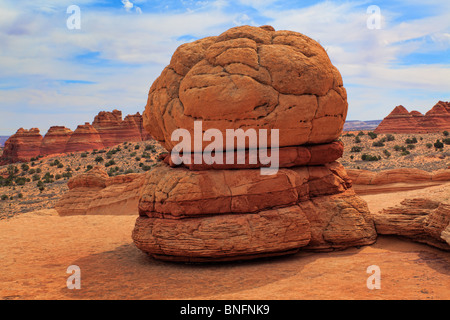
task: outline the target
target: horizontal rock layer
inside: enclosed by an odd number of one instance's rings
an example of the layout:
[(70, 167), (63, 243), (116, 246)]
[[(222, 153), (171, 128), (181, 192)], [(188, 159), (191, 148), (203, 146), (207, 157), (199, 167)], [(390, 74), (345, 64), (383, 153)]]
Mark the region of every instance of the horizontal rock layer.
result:
[[(272, 152), (269, 147), (268, 154), (261, 155), (258, 150), (251, 151), (247, 150), (230, 152), (220, 152), (208, 157), (204, 155), (200, 157), (201, 163), (195, 163), (195, 155), (191, 154), (189, 158), (191, 163), (187, 164), (180, 164), (194, 171), (218, 169), (244, 169), (266, 167), (274, 165), (270, 157)], [(310, 165), (320, 165), (332, 162), (342, 157), (343, 151), (343, 144), (340, 142), (334, 142), (327, 144), (278, 148), (278, 162), (277, 166), (281, 168)], [(163, 161), (173, 167), (178, 166), (173, 163), (172, 154), (167, 154), (163, 159)], [(238, 161), (238, 157), (243, 157), (242, 165)], [(205, 158), (209, 159), (210, 163), (206, 163)], [(243, 156), (239, 155), (240, 151)]]

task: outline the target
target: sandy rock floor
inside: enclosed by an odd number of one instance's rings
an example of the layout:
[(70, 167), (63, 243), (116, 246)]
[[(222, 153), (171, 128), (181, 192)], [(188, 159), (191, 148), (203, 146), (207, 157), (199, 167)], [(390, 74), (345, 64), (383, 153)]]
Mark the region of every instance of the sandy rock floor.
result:
[[(0, 221), (0, 271), (0, 298), (5, 299), (450, 299), (450, 254), (425, 245), (410, 242), (392, 237), (379, 237), (377, 243), (369, 247), (353, 248), (341, 252), (321, 253), (301, 252), (292, 256), (247, 262), (200, 265), (191, 265), (162, 262), (151, 259), (136, 248), (132, 242), (131, 234), (136, 216), (79, 216), (59, 217), (55, 210), (41, 210)], [(65, 272), (70, 265), (78, 265), (81, 270), (81, 290), (68, 290), (65, 281), (70, 275)], [(365, 271), (369, 265), (378, 265), (381, 271), (381, 289), (369, 290), (365, 284), (370, 275)], [(370, 196), (369, 202), (380, 200)]]

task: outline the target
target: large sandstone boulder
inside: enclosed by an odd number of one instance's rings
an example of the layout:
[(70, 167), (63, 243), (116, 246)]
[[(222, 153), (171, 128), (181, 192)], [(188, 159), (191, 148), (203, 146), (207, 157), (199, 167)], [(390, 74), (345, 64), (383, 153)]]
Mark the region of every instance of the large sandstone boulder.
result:
[(327, 53), (319, 43), (300, 33), (289, 31), (276, 31), (271, 27), (260, 28), (247, 26), (243, 26), (230, 29), (217, 37), (210, 37), (182, 45), (174, 53), (170, 63), (151, 86), (144, 115), (144, 124), (147, 131), (169, 151), (178, 143), (171, 141), (171, 134), (177, 128), (184, 128), (190, 131), (193, 137), (193, 121), (202, 119), (204, 131), (211, 128), (219, 129), (225, 137), (225, 129), (280, 129), (279, 147), (332, 142), (339, 137), (347, 114), (347, 98), (340, 73), (331, 63)]
[[(366, 204), (354, 192), (345, 170), (336, 160), (342, 156), (343, 145), (336, 140), (341, 133), (347, 110), (346, 94), (340, 74), (330, 61), (324, 49), (315, 41), (299, 33), (288, 31), (275, 31), (271, 26), (257, 27), (243, 26), (230, 29), (217, 37), (210, 37), (180, 46), (173, 55), (171, 61), (151, 87), (144, 115), (144, 125), (148, 132), (170, 152), (177, 143), (171, 139), (174, 129), (184, 128), (194, 136), (194, 121), (202, 120), (202, 130), (215, 129), (225, 138), (227, 129), (279, 129), (279, 171), (268, 175), (260, 174), (265, 161), (249, 162), (252, 150), (247, 139), (244, 152), (245, 164), (227, 162), (210, 164), (205, 158), (199, 163), (177, 165), (168, 154), (163, 161), (146, 174), (139, 201), (139, 214), (132, 237), (137, 247), (155, 258), (176, 261), (216, 261), (248, 259), (293, 253), (300, 249), (320, 251), (338, 249), (374, 243), (376, 236), (373, 221)], [(223, 148), (214, 150), (216, 159), (236, 159), (238, 153), (223, 141)], [(193, 142), (186, 158), (192, 160), (194, 156)], [(203, 142), (203, 148), (210, 143)]]

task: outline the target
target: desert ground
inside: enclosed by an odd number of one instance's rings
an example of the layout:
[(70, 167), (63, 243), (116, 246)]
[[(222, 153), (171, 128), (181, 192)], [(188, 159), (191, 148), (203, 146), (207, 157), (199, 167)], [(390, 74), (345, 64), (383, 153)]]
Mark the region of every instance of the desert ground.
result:
[[(447, 252), (428, 246), (389, 236), (380, 236), (374, 245), (326, 253), (300, 252), (291, 256), (243, 262), (204, 264), (182, 264), (158, 261), (150, 258), (133, 245), (131, 235), (136, 216), (74, 216), (60, 217), (52, 208), (16, 216), (0, 221), (1, 256), (0, 297), (4, 299), (263, 299), (450, 299), (450, 256)], [(381, 209), (383, 203), (387, 206), (416, 192), (408, 191), (396, 193), (363, 196), (371, 209)], [(69, 290), (66, 285), (67, 268), (72, 265), (80, 266), (81, 273), (81, 289)], [(370, 290), (365, 283), (370, 275), (366, 271), (370, 265), (379, 265), (381, 273), (381, 288)]]
[[(105, 169), (117, 168), (110, 175), (149, 171), (163, 149), (153, 142), (140, 142), (123, 146), (107, 159), (108, 150), (98, 153), (87, 152), (86, 157), (79, 154), (40, 159), (24, 173), (20, 163), (15, 165), (19, 170), (18, 175), (32, 180), (22, 185), (4, 186), (0, 188), (0, 194), (6, 194), (8, 198), (0, 201), (0, 257), (0, 299), (450, 299), (450, 253), (422, 244), (416, 243), (392, 236), (379, 236), (376, 244), (340, 251), (317, 253), (304, 251), (284, 257), (243, 262), (200, 264), (171, 263), (154, 260), (135, 247), (130, 236), (138, 215), (114, 216), (102, 215), (61, 217), (52, 207), (66, 190), (67, 177), (45, 183), (42, 192), (36, 186), (46, 172), (55, 176), (67, 172), (85, 172), (89, 165), (96, 165), (96, 156), (104, 157), (103, 165), (112, 159), (116, 162)], [(360, 135), (361, 142), (355, 143), (356, 131), (353, 136), (344, 134), (341, 138), (345, 146), (344, 156), (340, 161), (348, 168), (378, 170), (401, 167), (414, 167), (428, 171), (446, 168), (450, 165), (447, 145), (440, 151), (425, 145), (443, 138), (442, 134), (394, 135), (395, 140), (386, 142), (384, 147), (373, 147), (372, 143), (386, 136), (381, 134), (375, 139)], [(403, 199), (449, 183), (424, 189), (362, 195), (372, 212), (395, 205)], [(79, 265), (81, 272), (81, 290), (69, 290), (65, 283), (70, 274), (65, 272), (70, 265)], [(381, 289), (369, 290), (365, 282), (370, 275), (366, 271), (370, 265), (379, 265), (381, 272)], [(418, 141), (408, 155), (402, 155), (393, 149), (395, 145), (406, 146), (405, 140), (415, 136)], [(29, 172), (31, 168), (41, 168), (41, 178), (35, 182)], [(377, 161), (363, 161), (360, 156), (366, 152), (381, 158)], [(363, 146), (362, 152), (350, 152), (353, 146)], [(141, 157), (148, 144), (147, 152), (150, 156)], [(8, 166), (0, 167), (0, 172), (7, 172)], [(392, 154), (388, 158), (384, 152), (385, 148)], [(57, 158), (63, 167), (53, 164)]]

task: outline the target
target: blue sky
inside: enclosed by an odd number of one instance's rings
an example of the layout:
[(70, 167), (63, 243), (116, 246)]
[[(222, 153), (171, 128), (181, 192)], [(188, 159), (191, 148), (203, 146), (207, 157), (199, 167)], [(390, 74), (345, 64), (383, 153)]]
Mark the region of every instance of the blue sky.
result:
[[(397, 105), (402, 104), (409, 110), (425, 112), (439, 100), (450, 101), (450, 1), (349, 1), (239, 0), (235, 1), (215, 0), (171, 0), (167, 1), (123, 0), (102, 1), (84, 0), (2, 0), (0, 6), (0, 135), (11, 135), (19, 128), (39, 127), (43, 135), (51, 125), (64, 125), (72, 129), (78, 124), (90, 121), (101, 110), (121, 109), (125, 114), (143, 111), (150, 86), (170, 60), (171, 55), (180, 44), (207, 36), (217, 35), (231, 27), (244, 24), (257, 26), (269, 24), (278, 30), (286, 29), (303, 33), (320, 42), (327, 51), (333, 63), (341, 72), (348, 94), (349, 110), (347, 120), (363, 120), (382, 119)], [(70, 5), (78, 5), (81, 11), (81, 30), (70, 30), (65, 26), (69, 15), (66, 11)], [(368, 29), (366, 22), (369, 16), (366, 9), (371, 5), (377, 5), (381, 11), (381, 29)]]

